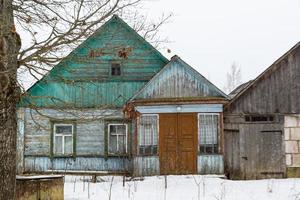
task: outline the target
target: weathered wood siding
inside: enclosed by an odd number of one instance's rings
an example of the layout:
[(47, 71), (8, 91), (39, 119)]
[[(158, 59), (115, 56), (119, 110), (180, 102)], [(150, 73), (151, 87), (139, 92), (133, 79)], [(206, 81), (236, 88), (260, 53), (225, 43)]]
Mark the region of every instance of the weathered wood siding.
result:
[[(127, 100), (131, 97), (157, 73), (169, 60), (164, 57), (153, 47), (148, 43), (123, 21), (119, 17), (115, 16), (105, 24), (61, 62), (57, 65), (45, 76), (28, 90), (26, 96), (21, 99), (21, 106), (53, 107), (74, 108), (98, 108), (99, 106), (122, 107)], [(111, 76), (111, 63), (119, 63), (121, 67), (121, 76)], [(124, 51), (126, 55), (125, 58), (119, 55)]]
[[(122, 110), (96, 110), (92, 109), (78, 110), (60, 110), (46, 109), (34, 110), (27, 108), (25, 110), (25, 121), (24, 152), (24, 172), (37, 172), (53, 170), (62, 170), (66, 169), (71, 170), (91, 170), (95, 171), (100, 170), (114, 171), (129, 170), (129, 165), (127, 159), (128, 158), (107, 156), (105, 150), (105, 119), (113, 120), (114, 119), (120, 120), (123, 116)], [(75, 120), (76, 124), (76, 159), (72, 158), (50, 158), (51, 128), (51, 120), (59, 121), (60, 120)]]
[(16, 185), (16, 200), (63, 200), (64, 198), (64, 177), (62, 176), (17, 176)]
[(300, 48), (298, 47), (287, 55), (282, 59), (272, 65), (268, 71), (255, 82), (255, 84), (248, 88), (246, 92), (238, 98), (233, 101), (228, 108), (228, 112), (233, 113), (259, 113), (263, 114), (268, 113), (300, 113), (300, 106), (299, 102), (300, 96)]
[(174, 56), (168, 64), (157, 74), (155, 76), (139, 93), (132, 98), (136, 100), (141, 99), (152, 99), (175, 98), (190, 98), (195, 97), (199, 98), (204, 97), (204, 98), (213, 97), (218, 97), (225, 98), (226, 95), (190, 66), (178, 57)]
[[(299, 43), (281, 57), (246, 87), (243, 91), (233, 98), (229, 104), (225, 106), (225, 157), (226, 171), (232, 178), (253, 179), (257, 178), (282, 177), (286, 176), (286, 165), (291, 165), (291, 153), (284, 154), (289, 149), (298, 148), (298, 143), (293, 140), (290, 141), (289, 134), (284, 134), (286, 132), (290, 133), (290, 127), (286, 128), (284, 133), (284, 115), (295, 114), (300, 113), (299, 98), (300, 100), (300, 43)], [(263, 122), (245, 122), (245, 115), (260, 116), (266, 115), (273, 116), (275, 120), (271, 120)], [(286, 136), (286, 142), (284, 142), (284, 135)]]
[(219, 155), (215, 154), (217, 155), (198, 155), (197, 164), (198, 162), (198, 173), (201, 174), (224, 174), (224, 162), (223, 155)]
[(285, 177), (286, 172), (284, 146), (283, 139), (284, 141), (284, 131), (282, 122), (283, 120), (282, 116), (276, 116), (276, 121), (271, 123), (262, 123), (264, 122), (251, 123), (243, 122), (244, 118), (234, 115), (236, 116), (227, 117), (225, 125), (225, 156), (226, 172), (232, 179), (257, 179), (275, 177), (273, 178)]
[(102, 157), (98, 156), (83, 156), (85, 157), (78, 156), (74, 159), (75, 158), (55, 158), (51, 159), (50, 157), (42, 156), (25, 156), (25, 161), (24, 165), (25, 173), (30, 173), (61, 172), (59, 173), (69, 172), (94, 173), (92, 172), (107, 173), (117, 173), (122, 172), (126, 173), (131, 171), (131, 161), (126, 158), (118, 157), (111, 157), (105, 158), (103, 155)]
[(17, 174), (22, 174), (23, 170), (24, 162), (24, 139), (25, 131), (24, 133), (25, 125), (25, 112), (24, 108), (21, 108), (17, 110), (17, 124), (18, 128), (17, 137), (17, 153), (16, 158), (17, 170)]
[(160, 173), (159, 161), (159, 157), (157, 156), (136, 156), (138, 157), (134, 157), (133, 166), (133, 175), (136, 176), (144, 176), (159, 175)]

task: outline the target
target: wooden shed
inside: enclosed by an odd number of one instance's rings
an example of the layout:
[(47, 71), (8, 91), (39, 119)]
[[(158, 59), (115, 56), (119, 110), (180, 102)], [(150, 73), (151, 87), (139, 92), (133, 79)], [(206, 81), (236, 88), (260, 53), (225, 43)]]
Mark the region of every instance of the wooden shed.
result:
[(225, 117), (224, 121), (225, 125), (225, 158), (226, 172), (231, 178), (242, 179), (256, 179), (274, 177), (292, 177), (300, 175), (300, 108), (299, 100), (300, 98), (300, 43), (298, 43), (275, 62), (254, 80), (249, 82), (238, 88), (237, 92), (225, 108)]
[(191, 174), (195, 173), (206, 174), (223, 174), (224, 170), (223, 154), (224, 150), (223, 125), (223, 104), (226, 103), (226, 95), (195, 70), (177, 56), (174, 56), (168, 64), (158, 73), (138, 92), (132, 97), (127, 106), (129, 107), (127, 114), (133, 120), (136, 125), (134, 135), (134, 174)]

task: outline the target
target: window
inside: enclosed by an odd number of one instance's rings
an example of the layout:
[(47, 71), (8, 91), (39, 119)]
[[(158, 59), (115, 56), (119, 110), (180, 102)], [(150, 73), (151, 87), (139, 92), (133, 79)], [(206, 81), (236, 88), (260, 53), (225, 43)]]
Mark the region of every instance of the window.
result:
[(55, 155), (72, 155), (73, 153), (73, 131), (74, 129), (73, 124), (54, 124), (54, 127), (53, 132), (54, 130), (53, 139), (53, 151)]
[(112, 63), (111, 66), (111, 76), (120, 76), (121, 74), (121, 67), (119, 63)]
[(114, 154), (118, 155), (119, 154), (123, 154), (127, 153), (127, 124), (108, 124), (108, 135), (109, 133), (108, 142), (108, 153), (110, 154)]
[(246, 115), (245, 117), (245, 121), (248, 122), (270, 122), (274, 121), (274, 116), (270, 115)]
[(158, 150), (158, 116), (156, 115), (142, 115), (140, 119), (139, 130), (139, 154), (142, 155), (156, 155)]
[(218, 145), (219, 125), (219, 114), (213, 114), (215, 113), (210, 114), (206, 113), (208, 114), (199, 114), (198, 123), (198, 142), (199, 146), (198, 149), (200, 153), (209, 154), (218, 153)]

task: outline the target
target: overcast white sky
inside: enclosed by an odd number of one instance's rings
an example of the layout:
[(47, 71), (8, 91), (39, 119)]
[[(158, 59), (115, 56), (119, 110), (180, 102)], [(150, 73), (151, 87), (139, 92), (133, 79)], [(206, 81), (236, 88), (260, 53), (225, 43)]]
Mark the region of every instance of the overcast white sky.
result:
[[(176, 53), (179, 56), (220, 88), (223, 89), (226, 82), (226, 75), (234, 61), (241, 69), (243, 82), (253, 79), (258, 75), (300, 40), (300, 0), (208, 0), (146, 0), (145, 13), (150, 18), (157, 18), (163, 14), (173, 13), (174, 15), (170, 22), (164, 26), (160, 33), (161, 37), (168, 37), (171, 43), (165, 45), (172, 51), (168, 54), (166, 49), (160, 51), (169, 58)], [(27, 87), (32, 83), (32, 79), (22, 80)]]
[(226, 74), (234, 61), (241, 68), (243, 82), (254, 78), (259, 74), (300, 40), (300, 0), (251, 0), (246, 1), (240, 0), (168, 0), (149, 0), (146, 11), (150, 17), (164, 13), (168, 13), (172, 12), (175, 14), (170, 23), (166, 25), (161, 32), (161, 35), (168, 36), (172, 42), (166, 46), (173, 51), (168, 55), (165, 50), (161, 52), (167, 56), (176, 54), (222, 89), (226, 81)]

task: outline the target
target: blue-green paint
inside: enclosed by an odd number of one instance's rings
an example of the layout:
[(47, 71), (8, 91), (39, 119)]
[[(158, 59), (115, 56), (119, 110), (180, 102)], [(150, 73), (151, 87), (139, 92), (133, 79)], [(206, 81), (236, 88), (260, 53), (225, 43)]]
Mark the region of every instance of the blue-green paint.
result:
[[(101, 27), (90, 37), (52, 69), (48, 74), (30, 88), (25, 96), (21, 99), (20, 106), (54, 107), (75, 108), (90, 108), (107, 106), (112, 107), (122, 107), (127, 100), (131, 97), (155, 75), (169, 60), (164, 57), (153, 47), (140, 36), (119, 17), (113, 16), (110, 20)], [(110, 67), (112, 62), (121, 63), (122, 76), (110, 76)], [(100, 56), (90, 57), (91, 50), (104, 52)], [(128, 53), (128, 57), (124, 58), (119, 56), (119, 52), (124, 50)]]

